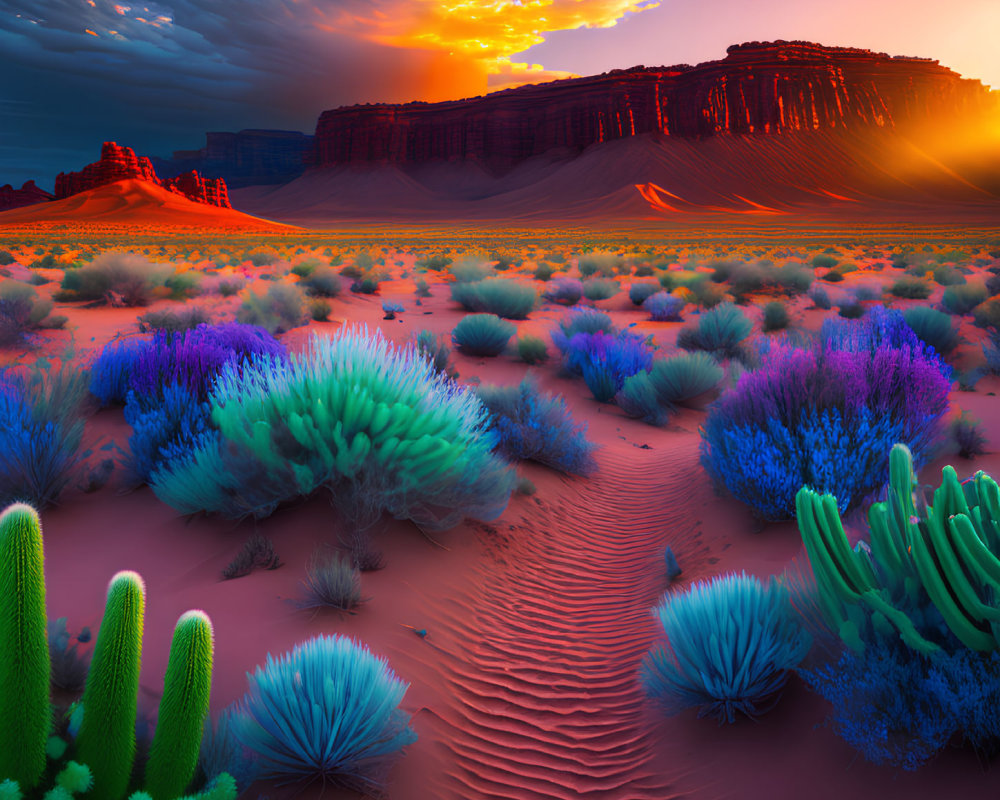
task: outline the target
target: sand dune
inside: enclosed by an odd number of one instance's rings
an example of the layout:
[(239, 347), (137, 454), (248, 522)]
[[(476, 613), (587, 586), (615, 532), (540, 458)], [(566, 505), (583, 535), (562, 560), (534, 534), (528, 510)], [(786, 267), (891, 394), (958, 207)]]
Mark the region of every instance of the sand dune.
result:
[(0, 229), (18, 226), (51, 226), (55, 224), (91, 225), (97, 227), (124, 225), (131, 227), (144, 226), (265, 231), (287, 229), (287, 226), (254, 217), (242, 212), (194, 202), (147, 181), (135, 180), (123, 180), (56, 201), (37, 204), (0, 213)]
[(342, 166), (312, 171), (285, 186), (244, 188), (233, 193), (233, 204), (254, 214), (316, 227), (342, 220), (486, 220), (688, 219), (715, 215), (825, 215), (903, 217), (930, 212), (993, 218), (1000, 212), (1000, 148), (974, 160), (933, 148), (922, 139), (893, 131), (869, 131), (865, 135), (831, 130), (778, 136), (719, 136), (699, 141), (648, 134), (591, 146), (576, 158), (560, 151), (526, 161), (499, 178), (471, 162), (441, 162), (409, 168), (386, 164)]

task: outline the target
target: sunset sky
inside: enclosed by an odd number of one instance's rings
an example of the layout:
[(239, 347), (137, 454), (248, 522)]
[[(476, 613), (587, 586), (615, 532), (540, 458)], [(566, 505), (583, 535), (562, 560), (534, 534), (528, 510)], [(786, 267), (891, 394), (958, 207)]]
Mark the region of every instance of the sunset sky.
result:
[(104, 0), (0, 0), (0, 121), (0, 183), (20, 184), (31, 177), (50, 190), (57, 171), (78, 169), (98, 157), (101, 142), (111, 138), (146, 155), (169, 156), (173, 150), (202, 147), (205, 131), (271, 127), (312, 132), (320, 111), (349, 103), (450, 99), (477, 95), (508, 86), (637, 65), (692, 63), (722, 58), (728, 45), (750, 40), (799, 39), (935, 58), (962, 74), (1000, 89), (1000, 65), (994, 36), (1000, 28), (1000, 1), (964, 0), (933, 4), (916, 0), (593, 0), (254, 0), (182, 0), (132, 5)]

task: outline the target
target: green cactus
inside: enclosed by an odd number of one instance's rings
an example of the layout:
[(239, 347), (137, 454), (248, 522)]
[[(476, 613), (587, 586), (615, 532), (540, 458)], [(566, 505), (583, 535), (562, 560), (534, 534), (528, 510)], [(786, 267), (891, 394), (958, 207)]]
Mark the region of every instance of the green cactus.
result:
[(931, 506), (914, 497), (916, 482), (909, 449), (897, 443), (890, 455), (890, 482), (887, 502), (873, 504), (868, 514), (871, 533), (871, 551), (850, 548), (833, 497), (802, 488), (796, 498), (800, 529), (816, 579), (820, 608), (829, 623), (853, 649), (864, 649), (860, 633), (866, 617), (878, 633), (896, 631), (908, 646), (927, 655), (941, 649), (917, 629), (924, 622), (922, 610), (930, 601), (959, 641), (972, 650), (988, 652), (999, 648), (996, 631), (1000, 631), (1000, 609), (992, 603), (1000, 596), (1000, 514), (1000, 491), (992, 478), (981, 472), (963, 486), (952, 466), (946, 466)]
[(196, 769), (205, 720), (208, 713), (213, 657), (213, 630), (208, 616), (200, 611), (188, 611), (180, 617), (174, 631), (156, 729), (145, 773), (146, 790), (154, 800), (167, 800), (183, 793), (190, 782)]
[(94, 780), (93, 796), (99, 800), (117, 800), (124, 796), (130, 779), (136, 746), (135, 732), (145, 599), (145, 588), (142, 578), (136, 572), (124, 571), (115, 575), (109, 584), (105, 611), (98, 635), (82, 701), (84, 712), (76, 742), (76, 757), (90, 767)]
[(51, 727), (50, 684), (50, 660), (48, 643), (42, 533), (37, 511), (25, 504), (15, 504), (6, 509), (0, 517), (0, 780), (10, 779), (27, 788), (36, 787), (46, 767), (46, 745)]

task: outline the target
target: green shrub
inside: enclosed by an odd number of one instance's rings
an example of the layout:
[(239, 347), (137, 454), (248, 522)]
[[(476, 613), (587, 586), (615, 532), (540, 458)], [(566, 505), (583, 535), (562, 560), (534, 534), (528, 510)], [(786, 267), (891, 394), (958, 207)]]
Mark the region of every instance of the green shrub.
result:
[(415, 293), (417, 297), (430, 297), (431, 294), (427, 280), (421, 277), (415, 280)]
[(322, 265), (318, 258), (307, 258), (294, 265), (290, 270), (291, 273), (301, 278), (306, 278), (313, 274), (314, 271)]
[(336, 297), (342, 291), (342, 283), (340, 277), (331, 267), (317, 267), (308, 276), (299, 281), (299, 285), (308, 295), (318, 297)]
[(725, 373), (713, 357), (701, 351), (655, 360), (649, 372), (649, 379), (661, 404), (669, 406), (682, 406), (717, 387)]
[(526, 335), (524, 336), (519, 336), (517, 340), (517, 346), (518, 354), (522, 361), (530, 365), (536, 364), (546, 360), (548, 356), (547, 347), (545, 342), (541, 337)]
[(246, 324), (258, 325), (272, 334), (283, 332), (302, 325), (306, 322), (305, 298), (301, 290), (295, 285), (284, 283), (273, 283), (263, 295), (252, 291), (248, 292), (236, 314), (237, 321)]
[(824, 254), (818, 254), (813, 257), (811, 263), (814, 268), (822, 268), (831, 269), (837, 266), (838, 262), (837, 258), (831, 255), (823, 253)]
[(201, 274), (192, 270), (175, 272), (164, 279), (164, 285), (170, 292), (171, 299), (180, 300), (187, 299), (196, 296), (201, 293), (201, 286), (202, 278)]
[(271, 265), (280, 259), (280, 255), (274, 248), (266, 246), (261, 246), (247, 252), (245, 258), (250, 261), (252, 265), (257, 267)]
[(786, 328), (789, 323), (789, 314), (786, 305), (779, 301), (772, 301), (765, 305), (763, 311), (763, 316), (762, 331), (769, 332)]
[(951, 266), (941, 265), (933, 268), (933, 278), (939, 285), (946, 286), (951, 286), (960, 285), (966, 283), (966, 279), (963, 273)]
[(381, 278), (378, 274), (368, 273), (357, 279), (353, 282), (350, 288), (352, 292), (363, 294), (373, 294), (378, 291)]
[(951, 314), (960, 315), (970, 314), (975, 307), (988, 300), (988, 293), (984, 284), (978, 283), (967, 283), (951, 286), (944, 291), (942, 298), (942, 307)]
[(318, 322), (327, 321), (332, 310), (332, 306), (329, 301), (323, 298), (310, 298), (307, 304), (308, 312), (311, 319)]
[(904, 320), (922, 341), (932, 346), (938, 353), (947, 353), (954, 349), (958, 342), (958, 335), (953, 326), (951, 317), (947, 314), (932, 308), (924, 306), (915, 306), (903, 311)]
[(414, 265), (416, 269), (425, 270), (442, 270), (452, 263), (452, 258), (442, 255), (433, 255), (424, 257), (415, 261)]
[(468, 354), (478, 356), (495, 356), (502, 353), (517, 327), (493, 314), (479, 313), (465, 316), (456, 326), (452, 333), (452, 341), (458, 349)]
[(661, 291), (661, 286), (656, 282), (646, 281), (648, 282), (634, 282), (629, 289), (629, 298), (633, 305), (641, 306), (648, 297)]
[(679, 337), (678, 345), (691, 350), (703, 350), (719, 357), (732, 358), (741, 353), (741, 344), (751, 333), (753, 324), (738, 307), (731, 303), (724, 303), (700, 315), (696, 329), (686, 329), (692, 332), (684, 337), (683, 343)]
[(465, 283), (481, 281), (494, 274), (494, 270), (490, 264), (481, 260), (473, 258), (465, 258), (450, 265), (449, 271), (456, 282)]
[(103, 301), (114, 306), (138, 306), (148, 304), (156, 287), (162, 286), (173, 271), (169, 265), (151, 263), (141, 254), (110, 251), (97, 256), (90, 264), (75, 270), (66, 270), (57, 300), (86, 300)]
[(914, 299), (925, 299), (930, 296), (932, 289), (931, 285), (924, 279), (910, 276), (904, 276), (897, 280), (890, 289), (891, 294), (899, 298)]
[(618, 293), (620, 286), (616, 281), (608, 279), (598, 278), (590, 278), (587, 280), (583, 281), (583, 293), (585, 298), (591, 301), (599, 301), (611, 298)]
[(139, 331), (144, 333), (155, 330), (164, 330), (176, 332), (192, 329), (201, 324), (211, 324), (211, 314), (202, 306), (193, 305), (183, 307), (179, 309), (165, 309), (150, 311), (138, 317), (138, 323)]
[(0, 281), (0, 347), (20, 345), (29, 331), (41, 328), (61, 328), (68, 319), (61, 315), (52, 315), (53, 303), (50, 299), (40, 297), (33, 286), (16, 280), (5, 279)]
[(16, 260), (10, 252), (5, 250), (0, 250), (0, 266), (6, 266), (12, 264), (16, 262)]
[(625, 260), (616, 254), (609, 252), (601, 252), (595, 251), (579, 258), (578, 267), (581, 277), (586, 278), (596, 274), (606, 277), (610, 277), (621, 273)]
[(539, 261), (536, 265), (533, 275), (535, 279), (544, 282), (549, 281), (556, 270), (556, 267), (552, 264), (545, 261)]
[(492, 440), (484, 434), (487, 412), (472, 393), (435, 374), (431, 365), (408, 348), (395, 348), (380, 335), (360, 328), (343, 328), (333, 337), (313, 335), (304, 354), (293, 354), (286, 363), (267, 356), (253, 356), (242, 364), (229, 364), (216, 379), (209, 402), (218, 437), (203, 437), (188, 454), (178, 455), (151, 477), (155, 493), (182, 514), (204, 511), (234, 517), (270, 515), (280, 504), (322, 491), (331, 493), (352, 532), (366, 529), (384, 514), (411, 520), (424, 529), (451, 528), (467, 516), (491, 520), (503, 511), (513, 486), (513, 472), (492, 454)]
[(977, 327), (990, 328), (1000, 331), (1000, 297), (992, 298), (976, 306), (972, 311), (974, 323)]
[(452, 298), (467, 310), (490, 313), (508, 319), (525, 319), (533, 309), (537, 301), (537, 293), (534, 287), (527, 283), (501, 278), (489, 278), (481, 281), (453, 283), (451, 288)]

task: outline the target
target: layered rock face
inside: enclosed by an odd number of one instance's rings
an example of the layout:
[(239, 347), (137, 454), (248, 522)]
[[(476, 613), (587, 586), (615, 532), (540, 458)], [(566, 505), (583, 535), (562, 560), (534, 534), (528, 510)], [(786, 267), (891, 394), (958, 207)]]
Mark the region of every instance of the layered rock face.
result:
[(650, 132), (693, 139), (724, 135), (764, 135), (814, 130), (898, 127), (914, 120), (981, 113), (999, 104), (980, 82), (965, 79), (931, 59), (895, 57), (860, 49), (825, 47), (810, 42), (782, 42), (742, 44), (728, 48), (727, 58), (694, 66), (644, 67), (512, 89), (477, 98), (451, 102), (352, 106), (324, 112), (318, 122), (315, 139), (316, 166), (369, 162), (416, 164), (429, 161), (470, 159), (501, 172), (528, 158), (560, 148), (576, 152), (596, 143)]
[(273, 185), (287, 182), (301, 175), (312, 155), (313, 137), (296, 131), (264, 130), (245, 130), (238, 132), (210, 132), (206, 134), (206, 146), (198, 150), (174, 151), (171, 159), (151, 159), (159, 174), (173, 176), (185, 171), (194, 170), (223, 177), (231, 189), (251, 185)]
[(137, 156), (131, 148), (120, 146), (114, 142), (105, 142), (102, 147), (101, 159), (78, 172), (60, 173), (55, 179), (55, 199), (60, 199), (118, 181), (131, 179), (147, 181), (163, 187), (196, 202), (231, 209), (226, 182), (221, 179), (206, 179), (194, 171), (164, 181), (159, 178), (149, 158)]
[(8, 184), (0, 186), (0, 211), (31, 205), (53, 199), (53, 195), (37, 187), (32, 179), (23, 184), (20, 189), (14, 189), (12, 185)]

